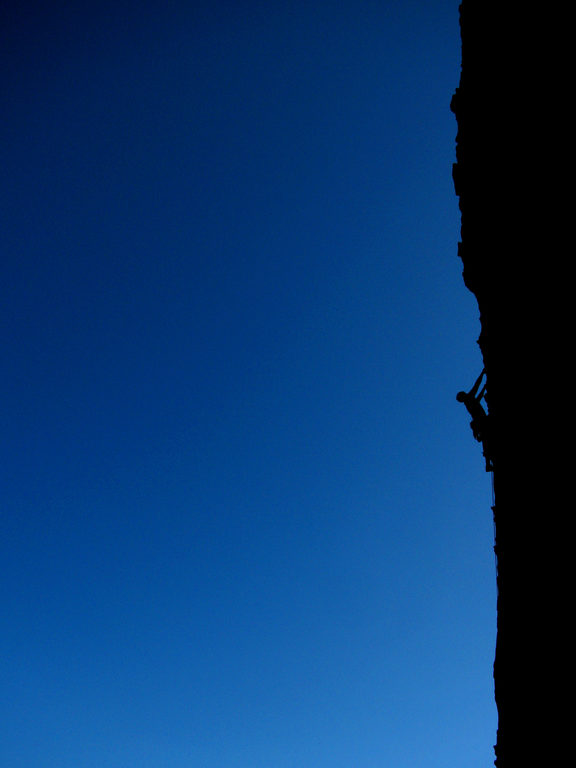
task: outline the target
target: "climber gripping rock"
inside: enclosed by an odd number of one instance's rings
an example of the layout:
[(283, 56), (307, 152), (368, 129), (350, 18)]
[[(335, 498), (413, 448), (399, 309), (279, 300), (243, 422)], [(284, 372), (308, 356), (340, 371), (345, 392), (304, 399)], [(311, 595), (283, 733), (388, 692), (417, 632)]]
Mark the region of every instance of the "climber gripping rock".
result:
[(464, 404), (472, 418), (470, 425), (475, 439), (483, 444), (483, 452), (486, 462), (486, 471), (493, 471), (493, 464), (490, 452), (490, 420), (481, 403), (486, 393), (486, 381), (481, 388), (482, 379), (485, 375), (485, 370), (483, 370), (469, 391), (461, 391), (457, 393), (456, 399)]

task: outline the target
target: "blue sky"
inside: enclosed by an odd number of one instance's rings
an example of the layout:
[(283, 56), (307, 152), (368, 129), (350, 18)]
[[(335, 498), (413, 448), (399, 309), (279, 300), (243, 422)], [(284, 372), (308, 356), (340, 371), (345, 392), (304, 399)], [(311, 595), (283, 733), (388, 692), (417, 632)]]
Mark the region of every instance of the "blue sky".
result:
[(495, 590), (490, 481), (455, 393), (473, 382), (480, 369), (478, 305), (463, 284), (457, 250), (460, 219), (451, 177), (457, 125), (448, 105), (461, 73), (457, 1), (315, 2), (13, 2), (2, 9), (2, 309), (2, 588), (0, 764), (14, 768), (482, 768), (492, 763), (496, 724), (492, 677), (495, 636)]

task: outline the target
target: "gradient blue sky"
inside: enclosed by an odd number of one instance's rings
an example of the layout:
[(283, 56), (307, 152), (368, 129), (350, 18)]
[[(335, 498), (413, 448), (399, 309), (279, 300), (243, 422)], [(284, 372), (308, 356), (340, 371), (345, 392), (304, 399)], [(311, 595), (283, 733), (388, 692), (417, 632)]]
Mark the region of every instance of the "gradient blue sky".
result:
[(492, 763), (496, 724), (492, 677), (496, 622), (490, 479), (455, 393), (473, 382), (480, 369), (478, 306), (463, 284), (457, 250), (460, 219), (451, 177), (457, 125), (448, 105), (461, 73), (457, 0), (223, 1), (7, 2), (1, 8), (2, 326), (2, 584), (0, 765), (14, 768), (485, 768)]

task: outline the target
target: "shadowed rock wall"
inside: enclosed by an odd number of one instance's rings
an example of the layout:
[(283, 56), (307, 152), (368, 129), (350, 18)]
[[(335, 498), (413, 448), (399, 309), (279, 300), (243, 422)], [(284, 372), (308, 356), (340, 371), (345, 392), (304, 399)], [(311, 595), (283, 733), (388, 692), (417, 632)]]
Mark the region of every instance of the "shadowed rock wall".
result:
[(573, 482), (572, 396), (573, 310), (571, 263), (574, 259), (571, 230), (576, 214), (571, 211), (572, 119), (569, 115), (572, 93), (570, 52), (573, 43), (565, 34), (568, 22), (557, 5), (543, 6), (463, 0), (460, 9), (462, 68), (451, 106), (457, 121), (456, 154), (453, 176), (461, 214), (461, 241), (457, 249), (462, 262), (464, 284), (477, 298), (481, 331), (478, 341), (486, 368), (488, 409), (494, 448), (495, 540), (498, 573), (497, 632), (494, 669), (495, 700), (499, 712), (494, 761), (498, 768), (564, 765), (571, 754), (572, 719), (566, 696), (574, 677), (572, 615), (574, 608), (574, 570), (576, 562), (572, 521), (576, 516)]

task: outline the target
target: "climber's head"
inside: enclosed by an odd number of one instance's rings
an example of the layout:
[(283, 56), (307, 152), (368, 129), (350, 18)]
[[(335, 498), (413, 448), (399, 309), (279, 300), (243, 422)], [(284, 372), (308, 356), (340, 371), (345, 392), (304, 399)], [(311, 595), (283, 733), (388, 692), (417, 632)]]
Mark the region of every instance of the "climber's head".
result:
[(466, 395), (467, 393), (463, 391), (461, 391), (457, 393), (456, 397), (457, 401), (462, 402), (464, 402), (466, 398)]

